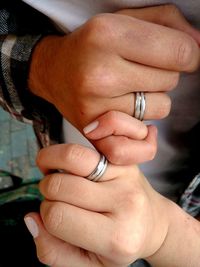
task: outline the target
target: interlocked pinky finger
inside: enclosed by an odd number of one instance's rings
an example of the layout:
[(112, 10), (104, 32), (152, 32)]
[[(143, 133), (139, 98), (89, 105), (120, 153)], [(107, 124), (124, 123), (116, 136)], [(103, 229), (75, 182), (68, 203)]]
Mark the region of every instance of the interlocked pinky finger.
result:
[(96, 148), (97, 147), (100, 152), (104, 154), (111, 163), (118, 165), (126, 165), (137, 164), (145, 162), (151, 160), (155, 157), (157, 150), (157, 131), (156, 127), (152, 126), (148, 126), (148, 133), (147, 137), (143, 140), (136, 140), (129, 138), (125, 136), (116, 136), (112, 135), (99, 140), (92, 141)]
[(85, 251), (79, 248), (69, 244), (53, 236), (46, 231), (46, 230), (38, 213), (31, 213), (25, 216), (25, 222), (29, 230), (33, 236), (37, 251), (38, 260), (43, 263), (52, 267), (90, 267), (92, 266), (97, 267), (101, 267), (105, 266), (98, 259), (94, 254)]

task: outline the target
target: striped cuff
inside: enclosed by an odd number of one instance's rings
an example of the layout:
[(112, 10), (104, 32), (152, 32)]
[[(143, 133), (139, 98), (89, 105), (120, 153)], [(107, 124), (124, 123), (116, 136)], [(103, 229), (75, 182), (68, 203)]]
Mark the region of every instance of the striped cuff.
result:
[(11, 113), (20, 120), (24, 120), (18, 117), (22, 116), (22, 111), (26, 108), (28, 95), (31, 94), (27, 89), (27, 82), (29, 70), (29, 66), (31, 54), (33, 49), (35, 45), (41, 37), (40, 35), (34, 36), (29, 35), (23, 36), (8, 35), (6, 36), (0, 36), (0, 54), (1, 58), (0, 67), (0, 101), (4, 104), (4, 108)]

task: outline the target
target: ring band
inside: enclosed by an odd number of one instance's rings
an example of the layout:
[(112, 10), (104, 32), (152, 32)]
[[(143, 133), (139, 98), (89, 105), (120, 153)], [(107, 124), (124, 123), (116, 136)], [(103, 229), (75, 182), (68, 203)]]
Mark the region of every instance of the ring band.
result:
[(136, 93), (135, 94), (135, 104), (134, 117), (137, 119), (142, 121), (144, 118), (145, 111), (146, 105), (145, 93), (143, 92), (138, 92)]
[(139, 119), (140, 115), (140, 111), (141, 101), (141, 97), (139, 92), (138, 91), (135, 95), (135, 108), (134, 117), (137, 119)]
[(141, 120), (142, 121), (144, 117), (145, 110), (146, 106), (146, 102), (145, 95), (142, 91), (141, 93), (141, 104), (140, 115), (139, 120)]
[(106, 170), (108, 163), (107, 159), (106, 158), (103, 154), (100, 154), (100, 159), (96, 167), (92, 173), (88, 176), (85, 178), (94, 182), (95, 182), (99, 181), (101, 177), (102, 177)]

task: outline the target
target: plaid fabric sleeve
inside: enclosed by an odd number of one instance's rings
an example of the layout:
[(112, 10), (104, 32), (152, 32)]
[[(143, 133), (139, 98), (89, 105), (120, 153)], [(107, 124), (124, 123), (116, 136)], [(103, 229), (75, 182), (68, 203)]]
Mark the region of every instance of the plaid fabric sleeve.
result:
[(180, 206), (187, 212), (194, 217), (198, 217), (200, 214), (200, 174), (198, 174), (190, 184), (186, 190), (185, 191), (180, 200)]
[[(45, 146), (50, 143), (49, 135), (51, 134), (49, 128), (51, 123), (52, 117), (59, 122), (62, 120), (58, 118), (60, 116), (53, 106), (40, 98), (33, 95), (28, 89), (27, 83), (29, 70), (29, 65), (31, 58), (32, 51), (39, 40), (44, 36), (51, 34), (59, 34), (48, 18), (23, 2), (18, 0), (1, 0), (0, 5), (0, 105), (15, 118), (21, 121), (32, 123), (39, 141), (40, 145)], [(53, 136), (53, 142), (57, 142)]]
[[(27, 120), (23, 115), (25, 108), (21, 100), (20, 95), (22, 96), (24, 92), (22, 91), (26, 89), (26, 85), (28, 73), (29, 60), (33, 47), (40, 37), (41, 36), (33, 36), (29, 35), (23, 36), (10, 35), (0, 35), (0, 54), (1, 58), (0, 67), (0, 103), (6, 111), (10, 112), (12, 116), (22, 121)], [(0, 15), (1, 17), (1, 10)]]

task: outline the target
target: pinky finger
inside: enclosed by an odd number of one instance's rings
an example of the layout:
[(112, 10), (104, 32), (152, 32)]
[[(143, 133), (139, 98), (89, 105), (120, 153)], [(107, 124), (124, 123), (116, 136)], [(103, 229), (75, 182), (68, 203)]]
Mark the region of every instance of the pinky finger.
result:
[[(98, 261), (98, 258), (93, 255), (93, 257), (81, 249), (71, 245), (53, 236), (46, 231), (46, 230), (38, 213), (31, 213), (26, 215), (24, 220), (26, 225), (28, 229), (32, 235), (36, 246), (38, 259), (44, 264), (51, 266), (61, 267), (80, 266), (85, 267), (89, 267), (93, 266), (96, 267), (100, 267), (104, 266)], [(91, 258), (93, 262), (92, 264)]]
[(98, 140), (112, 135), (117, 136), (125, 136), (129, 138), (140, 140), (144, 139), (147, 135), (148, 132), (147, 127), (144, 123), (125, 113), (118, 111), (110, 111), (97, 118), (97, 120), (91, 123), (83, 129), (83, 131), (87, 138), (91, 140)]
[(155, 126), (148, 126), (148, 134), (146, 138), (142, 140), (136, 140), (123, 136), (109, 136), (99, 140), (92, 142), (98, 150), (104, 154), (111, 163), (119, 165), (124, 165), (137, 164), (145, 162), (151, 160), (155, 157), (157, 150), (157, 130)]

